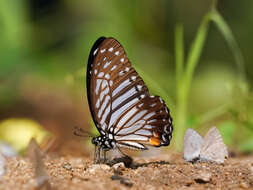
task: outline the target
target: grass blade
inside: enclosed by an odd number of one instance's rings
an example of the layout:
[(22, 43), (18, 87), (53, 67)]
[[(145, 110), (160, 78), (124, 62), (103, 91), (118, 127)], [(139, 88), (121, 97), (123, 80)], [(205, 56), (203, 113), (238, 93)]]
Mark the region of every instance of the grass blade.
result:
[(206, 38), (209, 26), (210, 20), (210, 13), (206, 14), (208, 15), (205, 15), (199, 27), (195, 38), (191, 46), (188, 57), (187, 56), (186, 69), (184, 75), (184, 77), (180, 83), (179, 84), (177, 94), (177, 108), (175, 124), (176, 124), (175, 133), (175, 138), (174, 142), (176, 142), (175, 145), (176, 150), (180, 151), (182, 149), (183, 145), (183, 138), (186, 128), (187, 108), (187, 104), (189, 95), (189, 91), (195, 69), (196, 67), (203, 49), (203, 48)]
[(177, 86), (179, 86), (180, 80), (183, 76), (183, 72), (184, 56), (184, 51), (183, 34), (183, 26), (181, 24), (177, 24), (175, 30), (175, 54), (176, 72), (176, 76)]
[(211, 17), (210, 17), (212, 21), (216, 24), (217, 28), (218, 28), (228, 44), (234, 56), (238, 69), (240, 77), (240, 78), (242, 81), (246, 81), (245, 68), (244, 64), (245, 65), (243, 57), (239, 47), (229, 26), (228, 25), (221, 15), (216, 11), (212, 11)]

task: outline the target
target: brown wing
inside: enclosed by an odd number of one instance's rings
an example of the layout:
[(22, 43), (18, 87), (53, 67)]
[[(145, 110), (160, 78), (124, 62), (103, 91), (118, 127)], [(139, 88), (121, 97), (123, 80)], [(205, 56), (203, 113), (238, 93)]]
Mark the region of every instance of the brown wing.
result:
[[(127, 128), (140, 128), (133, 124), (132, 127), (124, 127), (122, 124), (122, 119), (124, 120), (134, 109), (151, 111), (156, 113), (154, 117), (161, 117), (162, 114), (157, 113), (162, 109), (169, 111), (166, 106), (158, 97), (154, 98), (150, 97), (148, 90), (142, 79), (131, 65), (122, 46), (121, 46), (119, 42), (112, 38), (99, 38), (91, 50), (87, 71), (87, 91), (90, 109), (92, 113), (93, 119), (100, 133), (105, 134), (109, 131), (114, 133), (116, 141), (116, 132), (120, 137), (120, 132)], [(167, 129), (171, 135), (172, 129), (170, 115), (164, 111), (163, 114), (167, 116), (161, 119), (168, 119), (167, 123), (163, 123), (160, 121), (151, 126), (153, 128), (146, 131), (153, 131), (153, 134), (162, 134), (162, 124), (168, 124), (171, 129)], [(155, 143), (155, 137), (154, 141), (148, 140), (144, 142), (153, 142), (154, 146), (166, 145), (163, 141)], [(158, 105), (150, 108), (151, 102), (155, 103)], [(125, 143), (123, 139), (119, 139), (119, 143)], [(135, 106), (143, 104), (143, 107), (138, 108)], [(166, 137), (168, 142), (172, 136)], [(159, 135), (159, 139), (165, 138)], [(146, 126), (148, 122), (146, 118)], [(152, 137), (149, 134), (149, 139)], [(141, 139), (136, 141), (142, 141)]]

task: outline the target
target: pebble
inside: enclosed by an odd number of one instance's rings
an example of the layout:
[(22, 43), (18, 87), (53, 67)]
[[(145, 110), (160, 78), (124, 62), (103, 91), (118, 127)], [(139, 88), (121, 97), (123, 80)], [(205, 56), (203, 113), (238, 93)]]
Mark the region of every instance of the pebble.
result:
[(133, 185), (133, 184), (130, 179), (116, 175), (112, 175), (114, 176), (111, 176), (111, 180), (119, 180), (121, 184), (126, 185), (124, 186), (132, 187)]
[(126, 186), (131, 187), (133, 186), (133, 183), (127, 178), (122, 178), (120, 181), (120, 183)]
[(67, 170), (71, 170), (72, 168), (71, 164), (69, 163), (64, 163), (63, 168), (65, 168)]
[(211, 181), (212, 174), (208, 172), (204, 171), (202, 171), (198, 173), (194, 178), (194, 180), (198, 183), (207, 183)]
[(241, 188), (248, 189), (249, 188), (248, 184), (247, 184), (243, 182), (241, 182), (240, 185)]
[(122, 162), (118, 163), (117, 163), (112, 166), (113, 168), (113, 169), (122, 171), (123, 170), (125, 169), (125, 164)]

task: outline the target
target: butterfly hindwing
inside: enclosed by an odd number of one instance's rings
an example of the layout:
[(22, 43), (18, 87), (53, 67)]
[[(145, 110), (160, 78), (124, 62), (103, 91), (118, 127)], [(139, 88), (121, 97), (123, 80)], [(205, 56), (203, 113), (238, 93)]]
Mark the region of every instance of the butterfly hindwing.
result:
[(228, 152), (225, 144), (224, 143), (221, 135), (216, 127), (212, 127), (205, 136), (204, 139), (204, 141), (201, 147), (200, 155), (200, 159), (204, 161), (212, 161), (220, 163), (222, 163), (224, 162), (224, 158), (227, 158), (228, 156)]
[[(127, 144), (134, 146), (139, 149), (142, 145), (142, 144), (146, 144), (156, 146), (165, 146), (169, 144), (171, 138), (172, 128), (172, 123), (171, 118), (169, 114), (169, 111), (161, 98), (157, 96), (147, 96), (139, 101), (131, 107), (124, 112), (121, 117), (117, 120), (116, 124), (115, 133), (115, 138), (120, 146)], [(139, 147), (137, 143), (141, 144)]]

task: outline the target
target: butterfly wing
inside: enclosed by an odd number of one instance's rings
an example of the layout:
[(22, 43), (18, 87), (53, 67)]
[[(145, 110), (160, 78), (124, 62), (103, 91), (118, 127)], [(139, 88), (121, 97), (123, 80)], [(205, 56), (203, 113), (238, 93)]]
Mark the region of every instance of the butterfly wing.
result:
[(203, 141), (202, 137), (194, 130), (189, 128), (186, 132), (184, 138), (184, 160), (187, 161), (193, 161), (199, 158), (200, 154), (201, 144), (202, 146)]
[(123, 48), (115, 39), (111, 38), (107, 38), (101, 37), (94, 44), (90, 53), (88, 65), (87, 70), (87, 92), (89, 105), (92, 115), (94, 121), (99, 131), (103, 134), (106, 132), (120, 114), (128, 106), (130, 106), (137, 101), (133, 96), (127, 97), (133, 94), (135, 97), (140, 96), (145, 96), (149, 95), (147, 88), (140, 89), (140, 85), (143, 85), (144, 83), (142, 79), (135, 77), (138, 75), (134, 69), (132, 68)]
[(204, 138), (204, 141), (201, 147), (200, 155), (200, 159), (203, 161), (211, 161), (219, 163), (223, 163), (225, 158), (229, 157), (228, 156), (228, 153), (226, 145), (224, 143), (221, 135), (216, 127), (212, 127), (208, 132)]
[(114, 129), (115, 137), (119, 146), (128, 146), (133, 148), (146, 149), (146, 148), (143, 144), (155, 146), (165, 146), (169, 145), (173, 128), (172, 127), (172, 121), (167, 107), (164, 102), (160, 97), (156, 96), (146, 96), (145, 98), (141, 99), (126, 110), (122, 113), (120, 117), (116, 120)]
[[(96, 114), (98, 109), (96, 108), (95, 103), (96, 100), (95, 99), (98, 93), (95, 93), (94, 84), (94, 79), (95, 81), (97, 83), (101, 83), (99, 78), (97, 81), (95, 78), (97, 71), (95, 72), (94, 66), (95, 62), (96, 55), (99, 47), (106, 38), (104, 37), (100, 37), (94, 44), (91, 50), (89, 55), (87, 68), (86, 75), (86, 85), (88, 102), (90, 111), (94, 122), (99, 132), (101, 133), (101, 127), (100, 127), (98, 118)], [(98, 84), (100, 85), (102, 84)]]
[[(104, 135), (109, 133), (109, 132), (113, 134), (115, 139), (119, 145), (135, 148), (144, 149), (146, 148), (141, 142), (156, 146), (168, 145), (171, 138), (172, 128), (171, 118), (168, 109), (162, 100), (158, 97), (151, 97), (145, 84), (142, 79), (134, 69), (131, 64), (123, 48), (118, 41), (112, 38), (106, 38), (102, 37), (96, 41), (90, 53), (88, 66), (87, 69), (87, 91), (89, 104), (93, 119), (100, 133)], [(157, 118), (149, 130), (144, 130), (144, 126), (148, 126), (151, 120)], [(145, 111), (146, 112), (143, 116), (145, 122), (141, 124), (141, 116), (138, 121), (138, 117)], [(132, 125), (126, 122), (133, 117), (134, 123), (133, 121)], [(156, 114), (149, 118), (146, 115), (150, 114), (151, 112)], [(127, 132), (127, 129), (133, 132)], [(132, 138), (134, 134), (136, 138)], [(147, 136), (145, 139), (142, 137)]]

